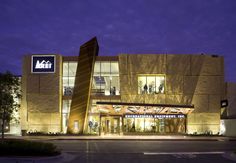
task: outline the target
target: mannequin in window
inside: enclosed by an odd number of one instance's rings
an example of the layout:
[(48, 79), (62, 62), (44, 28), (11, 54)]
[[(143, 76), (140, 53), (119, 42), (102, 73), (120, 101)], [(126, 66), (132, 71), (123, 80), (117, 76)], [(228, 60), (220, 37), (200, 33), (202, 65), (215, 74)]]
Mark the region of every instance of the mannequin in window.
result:
[(159, 88), (159, 92), (157, 93), (163, 93), (164, 84), (162, 83), (160, 84), (158, 90)]
[(151, 84), (150, 83), (148, 91), (150, 95), (152, 93), (152, 89), (153, 89)]
[(145, 84), (144, 87), (144, 94), (147, 94), (147, 90), (148, 90), (147, 84)]
[(116, 87), (113, 87), (113, 95), (116, 95)]

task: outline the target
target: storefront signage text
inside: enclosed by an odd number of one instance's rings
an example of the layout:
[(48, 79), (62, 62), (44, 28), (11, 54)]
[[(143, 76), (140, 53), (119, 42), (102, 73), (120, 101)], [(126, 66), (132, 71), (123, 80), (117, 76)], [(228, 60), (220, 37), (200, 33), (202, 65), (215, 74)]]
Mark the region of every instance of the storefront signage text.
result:
[(185, 115), (183, 114), (153, 114), (155, 115), (151, 114), (132, 114), (128, 115), (125, 115), (125, 118), (161, 118), (159, 119), (166, 118), (185, 118)]

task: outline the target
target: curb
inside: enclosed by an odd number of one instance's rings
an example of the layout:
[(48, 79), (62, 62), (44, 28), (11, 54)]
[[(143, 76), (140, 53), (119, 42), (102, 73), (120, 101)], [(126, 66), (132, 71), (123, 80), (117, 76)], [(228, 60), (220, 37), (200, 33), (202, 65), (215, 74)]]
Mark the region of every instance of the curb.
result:
[(61, 138), (53, 138), (51, 139), (46, 139), (49, 140), (74, 140), (89, 141), (95, 141), (93, 140), (98, 141), (98, 140), (101, 141), (108, 141), (112, 140), (121, 141), (221, 141), (218, 139), (125, 139), (109, 138), (72, 138), (74, 139), (66, 138), (62, 139), (64, 138), (59, 139)]
[(16, 139), (35, 140), (47, 140), (45, 141), (52, 140), (79, 140), (84, 141), (82, 140), (88, 141), (92, 140), (101, 141), (105, 140), (130, 141), (171, 141), (236, 141), (236, 137), (184, 137), (162, 137), (150, 137), (144, 136), (146, 137), (138, 136), (133, 136), (135, 137), (129, 136), (124, 136), (118, 137), (120, 136), (115, 137), (97, 136), (69, 136), (63, 137), (57, 136), (53, 137), (47, 136), (29, 136), (25, 137), (24, 136), (20, 137), (8, 137), (11, 139)]

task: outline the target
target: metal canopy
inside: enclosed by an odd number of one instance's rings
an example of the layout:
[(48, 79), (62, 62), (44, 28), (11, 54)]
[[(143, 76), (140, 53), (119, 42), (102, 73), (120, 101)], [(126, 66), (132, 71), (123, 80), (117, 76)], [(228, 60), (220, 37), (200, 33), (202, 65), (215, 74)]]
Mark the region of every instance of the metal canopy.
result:
[(117, 115), (120, 114), (120, 115), (127, 114), (184, 114), (186, 115), (190, 113), (194, 110), (194, 106), (192, 105), (183, 105), (163, 104), (155, 104), (135, 103), (115, 102), (100, 102), (102, 101), (95, 103), (97, 104), (96, 108), (98, 113), (107, 114)]
[(170, 104), (158, 104), (142, 103), (133, 103), (117, 102), (106, 102), (99, 101), (95, 103), (98, 105), (119, 105), (134, 106), (145, 106), (160, 107), (166, 107), (181, 108), (194, 108), (194, 105), (186, 105)]

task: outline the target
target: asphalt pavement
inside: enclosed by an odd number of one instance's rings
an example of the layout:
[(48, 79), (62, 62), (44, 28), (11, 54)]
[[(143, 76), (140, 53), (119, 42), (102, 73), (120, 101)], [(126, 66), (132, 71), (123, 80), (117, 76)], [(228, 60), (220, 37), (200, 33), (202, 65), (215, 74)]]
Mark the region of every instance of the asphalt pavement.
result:
[(227, 137), (217, 136), (207, 137), (195, 136), (36, 136), (16, 137), (12, 136), (7, 138), (26, 139), (36, 141), (41, 141), (54, 143), (62, 152), (62, 155), (54, 158), (27, 158), (26, 160), (21, 158), (5, 158), (0, 158), (0, 163), (15, 162), (54, 163), (58, 163), (67, 162), (76, 163), (80, 162), (85, 163), (130, 163), (134, 162), (141, 163), (155, 163), (190, 162), (196, 163), (198, 162), (203, 163), (220, 162), (218, 163), (236, 162), (236, 154), (232, 154), (236, 149), (236, 139)]
[(130, 140), (132, 141), (124, 140), (49, 140), (65, 153), (70, 154), (66, 161), (71, 162), (105, 163), (118, 162), (116, 163), (147, 162), (156, 162), (160, 163), (177, 162), (199, 162), (203, 163), (216, 162), (234, 162), (236, 157), (232, 155), (232, 151), (236, 151), (236, 141), (149, 141), (144, 140), (140, 141)]

